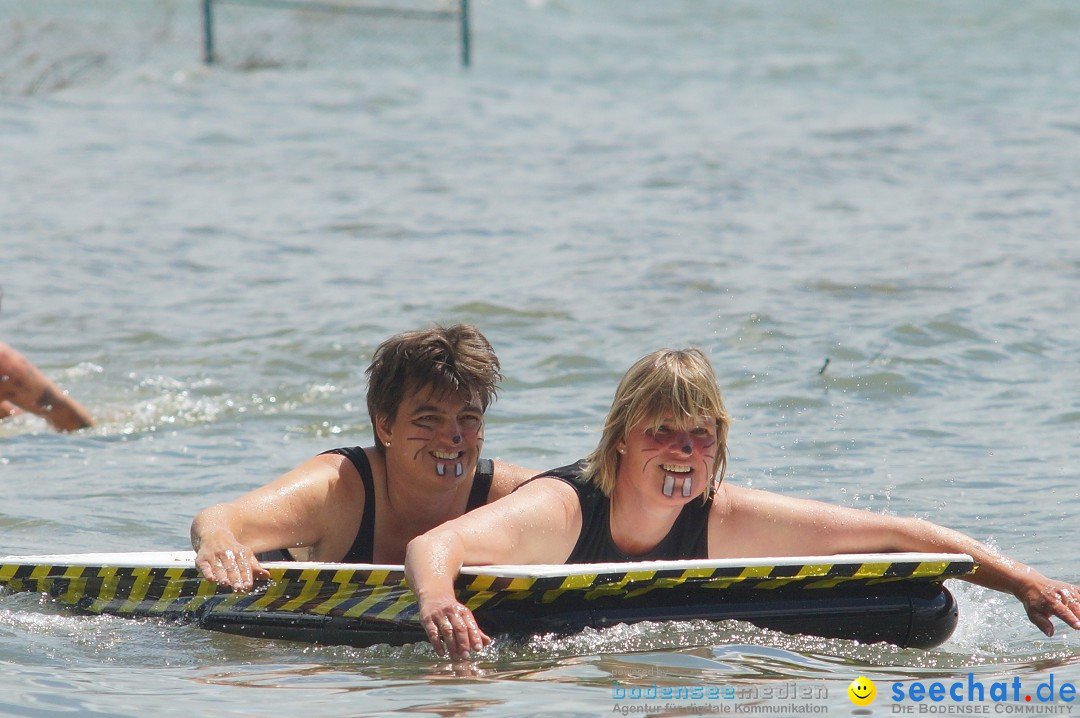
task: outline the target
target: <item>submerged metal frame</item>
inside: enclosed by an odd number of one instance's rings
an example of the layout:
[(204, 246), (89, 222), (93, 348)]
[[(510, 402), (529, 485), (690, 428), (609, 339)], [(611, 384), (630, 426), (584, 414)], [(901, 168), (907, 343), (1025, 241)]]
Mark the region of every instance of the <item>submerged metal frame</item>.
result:
[(469, 0), (459, 0), (458, 12), (438, 10), (402, 9), (372, 6), (367, 7), (311, 0), (202, 0), (203, 50), (203, 62), (208, 65), (216, 63), (213, 8), (215, 3), (320, 11), (359, 15), (387, 17), (412, 17), (426, 19), (446, 19), (460, 17), (461, 65), (466, 68), (471, 65), (471, 32), (470, 4)]

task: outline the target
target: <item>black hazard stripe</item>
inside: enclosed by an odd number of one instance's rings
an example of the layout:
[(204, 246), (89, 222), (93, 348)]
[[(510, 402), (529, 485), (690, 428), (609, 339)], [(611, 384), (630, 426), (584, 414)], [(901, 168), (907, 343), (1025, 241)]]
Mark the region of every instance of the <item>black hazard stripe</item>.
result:
[[(145, 585), (138, 600), (146, 602), (159, 602), (170, 588), (174, 581), (166, 573), (167, 569), (159, 569), (155, 568), (148, 571), (146, 575), (148, 581)], [(188, 579), (184, 577), (175, 580), (183, 582)]]
[(769, 577), (779, 577), (783, 578), (792, 577), (797, 577), (806, 566), (801, 565), (778, 565), (770, 568)]
[(869, 564), (832, 564), (824, 576), (828, 578), (846, 578), (871, 573), (878, 575), (883, 572), (879, 569), (871, 569)]
[[(330, 608), (327, 612), (328, 615), (339, 616), (351, 615), (360, 616), (368, 616), (377, 611), (373, 607), (380, 605), (389, 605), (393, 602), (391, 598), (392, 589), (384, 587), (365, 587), (364, 593), (346, 598)], [(381, 599), (372, 599), (375, 595), (381, 593), (387, 594)], [(362, 610), (356, 611), (357, 607), (365, 603), (370, 605), (365, 605)], [(395, 597), (400, 594), (393, 594)]]
[(60, 577), (41, 580), (39, 583), (41, 592), (47, 593), (54, 598), (59, 598), (64, 595), (68, 591), (71, 584), (75, 579)]
[[(335, 569), (319, 569), (315, 576), (316, 580), (326, 583), (343, 584), (352, 584), (368, 586), (399, 585), (405, 582), (404, 572), (400, 570), (374, 569)], [(284, 569), (279, 579), (288, 582), (302, 582), (308, 580), (310, 575), (309, 570), (301, 569)]]
[[(176, 592), (174, 601), (199, 595), (199, 591), (202, 584), (209, 583), (202, 579), (201, 575), (189, 576), (185, 573), (183, 577), (178, 580), (179, 586)], [(215, 585), (215, 593), (222, 592), (220, 587)]]
[(349, 590), (354, 593), (364, 590), (364, 587), (350, 583), (345, 584), (335, 581), (328, 581), (320, 584), (314, 596), (294, 610), (304, 613), (318, 613), (323, 606), (332, 603), (332, 599), (344, 588)]
[(135, 588), (139, 578), (135, 573), (136, 569), (130, 568), (119, 568), (111, 578), (111, 582), (114, 587), (111, 592), (113, 600), (131, 600), (132, 596), (132, 592)]
[(403, 597), (401, 592), (390, 590), (385, 597), (375, 602), (371, 607), (364, 611), (364, 615), (380, 615), (388, 613)]
[[(37, 567), (30, 565), (24, 565), (16, 568), (11, 580), (29, 580)], [(51, 572), (53, 567), (49, 567), (47, 570)]]
[[(281, 610), (283, 606), (295, 600), (299, 595), (301, 589), (299, 585), (294, 583), (286, 586), (280, 592), (273, 594), (268, 593), (261, 597), (262, 601), (262, 609), (269, 611), (276, 611)], [(270, 600), (265, 600), (271, 596)]]
[(919, 562), (898, 562), (891, 565), (889, 569), (886, 573), (890, 576), (900, 578), (906, 578), (912, 576), (921, 565)]

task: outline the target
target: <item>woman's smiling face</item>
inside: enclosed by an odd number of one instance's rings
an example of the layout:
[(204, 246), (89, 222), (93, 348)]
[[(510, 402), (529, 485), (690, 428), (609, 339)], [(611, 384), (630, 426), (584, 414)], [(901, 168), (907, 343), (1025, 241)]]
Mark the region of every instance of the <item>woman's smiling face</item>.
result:
[(659, 420), (648, 419), (640, 421), (630, 428), (625, 439), (616, 447), (620, 454), (620, 462), (616, 483), (627, 481), (642, 482), (647, 492), (683, 503), (690, 498), (704, 493), (712, 479), (718, 441), (716, 418), (705, 416), (677, 420), (669, 416)]
[(438, 477), (452, 482), (473, 475), (484, 441), (484, 412), (478, 400), (471, 398), (467, 400), (457, 395), (435, 392), (428, 388), (405, 394), (393, 421), (383, 423), (379, 435), (387, 446), (387, 458), (393, 457), (395, 466), (409, 467), (410, 472)]

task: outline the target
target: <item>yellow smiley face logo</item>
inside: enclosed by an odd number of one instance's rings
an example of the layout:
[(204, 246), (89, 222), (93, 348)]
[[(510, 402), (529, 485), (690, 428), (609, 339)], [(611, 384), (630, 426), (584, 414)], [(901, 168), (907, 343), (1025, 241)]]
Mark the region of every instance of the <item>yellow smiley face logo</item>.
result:
[(873, 702), (876, 697), (876, 686), (872, 681), (861, 675), (851, 683), (848, 688), (848, 695), (850, 699), (855, 705), (862, 706), (866, 706)]

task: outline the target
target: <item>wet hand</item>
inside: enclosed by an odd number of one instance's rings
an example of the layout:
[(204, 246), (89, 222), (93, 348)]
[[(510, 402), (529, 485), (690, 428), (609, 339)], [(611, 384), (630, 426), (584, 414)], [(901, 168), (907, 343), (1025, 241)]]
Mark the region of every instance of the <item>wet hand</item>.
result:
[(484, 634), (477, 624), (470, 610), (452, 598), (431, 602), (421, 607), (420, 622), (437, 654), (441, 657), (448, 655), (453, 660), (467, 659), (472, 651), (478, 651), (491, 642), (491, 638)]
[(200, 545), (195, 564), (205, 579), (231, 588), (236, 591), (250, 592), (256, 578), (269, 578), (269, 572), (261, 566), (250, 549), (236, 542), (212, 541), (203, 541)]
[(1080, 587), (1064, 582), (1047, 579), (1042, 579), (1017, 594), (1024, 606), (1031, 621), (1048, 636), (1053, 636), (1054, 630), (1051, 618), (1056, 616), (1074, 629), (1080, 629)]

